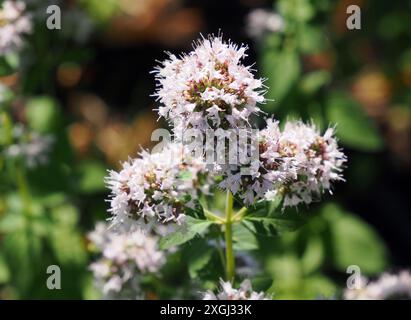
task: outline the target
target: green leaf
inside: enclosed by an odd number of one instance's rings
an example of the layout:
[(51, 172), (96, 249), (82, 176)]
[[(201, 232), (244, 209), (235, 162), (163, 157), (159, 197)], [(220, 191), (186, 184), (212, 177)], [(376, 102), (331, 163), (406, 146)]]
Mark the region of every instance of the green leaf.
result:
[(78, 221), (79, 215), (77, 208), (70, 204), (66, 203), (58, 206), (52, 209), (50, 226), (48, 234), (49, 242), (59, 263), (63, 265), (81, 266), (85, 264), (86, 260), (86, 250), (81, 235), (76, 229)]
[(160, 248), (163, 250), (167, 249), (171, 247), (180, 245), (185, 243), (197, 236), (203, 234), (213, 223), (209, 221), (197, 219), (187, 216), (186, 219), (186, 224), (181, 230), (177, 230), (174, 232), (160, 239), (159, 244)]
[[(11, 144), (13, 140), (13, 133), (12, 135), (13, 129), (13, 123), (11, 118), (8, 114), (7, 112), (0, 112), (0, 146)], [(3, 94), (2, 89), (0, 86), (0, 104)]]
[(253, 291), (259, 292), (268, 290), (271, 286), (273, 282), (272, 278), (270, 277), (256, 277), (251, 280)]
[(204, 269), (210, 261), (212, 257), (214, 250), (202, 239), (196, 239), (191, 243), (187, 246), (183, 256), (185, 261), (187, 261), (189, 274), (192, 279), (197, 278), (200, 271)]
[(178, 178), (182, 180), (183, 181), (188, 181), (192, 179), (193, 173), (191, 171), (187, 170), (184, 170), (179, 173)]
[(233, 225), (233, 232), (234, 250), (240, 250), (238, 251), (247, 250), (253, 250), (258, 249), (258, 242), (253, 232), (243, 224), (238, 223)]
[(375, 125), (365, 113), (359, 104), (345, 94), (339, 92), (335, 92), (330, 97), (327, 103), (326, 109), (326, 113), (329, 121), (337, 125), (337, 135), (344, 145), (361, 150), (368, 151), (376, 151), (381, 150), (383, 146), (383, 142), (379, 133)]
[(50, 240), (50, 244), (59, 263), (66, 266), (83, 266), (86, 261), (86, 249), (80, 234), (71, 228), (63, 225), (58, 225), (53, 227), (49, 236)]
[(2, 254), (0, 252), (0, 285), (8, 282), (10, 277), (10, 272), (5, 260)]
[(316, 274), (307, 277), (303, 279), (302, 283), (302, 287), (300, 291), (303, 299), (318, 299), (322, 298), (327, 299), (333, 299), (335, 296), (337, 291), (337, 287), (332, 280), (320, 274)]
[(95, 283), (95, 279), (90, 275), (85, 278), (82, 283), (82, 293), (83, 297), (81, 297), (85, 300), (101, 300), (102, 298), (102, 292), (97, 288)]
[(300, 83), (300, 87), (303, 92), (308, 95), (311, 95), (318, 91), (321, 87), (329, 83), (331, 79), (330, 73), (324, 70), (319, 70), (307, 74), (303, 77)]
[(54, 223), (65, 227), (75, 228), (77, 224), (79, 216), (79, 212), (78, 212), (77, 208), (70, 204), (67, 203), (54, 207), (51, 214)]
[(308, 0), (280, 0), (278, 3), (278, 9), (281, 15), (287, 19), (292, 21), (301, 22), (306, 22), (310, 20), (315, 14), (315, 8), (312, 3)]
[(118, 12), (119, 8), (119, 3), (115, 0), (107, 0), (103, 1), (97, 0), (80, 0), (81, 5), (84, 6), (90, 16), (98, 22), (102, 23), (106, 21), (111, 17)]
[(254, 233), (263, 236), (277, 236), (285, 232), (298, 230), (294, 222), (287, 219), (277, 219), (261, 217), (247, 217), (243, 224)]
[(382, 239), (379, 236), (372, 228), (358, 217), (348, 212), (346, 212), (336, 205), (332, 204), (327, 204), (323, 210), (323, 216), (328, 221), (330, 228), (330, 237), (326, 242), (332, 246), (332, 262), (339, 271), (344, 272), (349, 265), (358, 265), (365, 274), (370, 275), (376, 274), (385, 270), (388, 264), (387, 255), (387, 250)]
[(35, 200), (43, 206), (49, 207), (53, 208), (63, 204), (66, 202), (66, 196), (64, 193), (60, 192), (51, 192), (44, 194), (42, 194)]
[(317, 53), (322, 51), (325, 43), (326, 43), (326, 39), (324, 36), (324, 32), (318, 27), (314, 27), (307, 24), (302, 24), (304, 25), (299, 25), (298, 31), (296, 35), (297, 37), (299, 48), (302, 53), (309, 54)]
[(318, 269), (322, 264), (324, 260), (324, 256), (325, 252), (322, 241), (321, 237), (313, 233), (310, 238), (308, 238), (307, 244), (301, 260), (302, 267), (305, 274), (308, 274)]
[(86, 194), (94, 193), (105, 190), (105, 186), (104, 179), (107, 173), (106, 168), (100, 163), (96, 161), (88, 161), (81, 163), (79, 168), (80, 178), (79, 183), (79, 187), (80, 191)]
[(299, 260), (295, 255), (291, 254), (284, 255), (273, 255), (268, 258), (266, 262), (267, 270), (272, 276), (274, 280), (274, 287), (286, 287), (290, 288), (296, 285), (300, 282), (302, 277), (302, 273), (301, 266)]
[(0, 77), (6, 76), (10, 75), (14, 73), (18, 67), (18, 56), (15, 54), (7, 54), (7, 55), (0, 57)]
[(262, 201), (258, 202), (253, 206), (247, 208), (247, 213), (249, 214), (266, 216), (276, 216), (283, 211), (281, 211), (281, 206), (283, 201), (283, 197), (280, 195), (276, 195), (274, 199), (269, 201)]
[(41, 96), (30, 99), (27, 103), (26, 108), (26, 115), (28, 123), (32, 129), (38, 132), (43, 133), (52, 133), (57, 131), (60, 127), (60, 110), (59, 106), (56, 101), (52, 98), (47, 96)]
[(20, 59), (19, 55), (17, 53), (11, 52), (13, 53), (10, 53), (5, 56), (6, 60), (10, 67), (14, 69), (15, 70), (19, 67)]
[(280, 210), (280, 208), (282, 201), (282, 197), (277, 197), (272, 201), (265, 201), (257, 203), (256, 206), (249, 208), (248, 213), (243, 221), (244, 225), (251, 231), (256, 234), (264, 236), (277, 236), (285, 232), (295, 231), (296, 230), (307, 222), (308, 217), (306, 213), (300, 213), (293, 209)]
[(265, 98), (274, 101), (268, 101), (267, 105), (265, 105), (266, 111), (272, 111), (278, 107), (280, 103), (290, 91), (293, 86), (296, 82), (300, 74), (300, 64), (299, 57), (296, 51), (288, 50), (277, 51), (269, 47), (263, 51), (262, 60), (262, 68), (264, 75), (267, 79), (265, 83), (269, 88)]
[(1, 249), (10, 270), (13, 270), (10, 274), (10, 283), (17, 288), (20, 295), (24, 297), (28, 295), (39, 275), (43, 263), (42, 258), (44, 253), (41, 239), (33, 234), (29, 228), (26, 228), (26, 230), (19, 232), (7, 234), (3, 239), (2, 247)]
[(18, 232), (25, 229), (26, 221), (23, 215), (13, 212), (4, 216), (0, 221), (0, 232), (3, 233), (9, 233)]

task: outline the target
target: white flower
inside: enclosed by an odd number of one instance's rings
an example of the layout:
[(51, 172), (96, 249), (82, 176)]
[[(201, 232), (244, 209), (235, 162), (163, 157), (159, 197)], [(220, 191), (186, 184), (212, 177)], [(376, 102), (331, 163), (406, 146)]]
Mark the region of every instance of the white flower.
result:
[(0, 10), (0, 54), (4, 55), (12, 51), (19, 50), (23, 43), (22, 36), (25, 33), (31, 33), (32, 25), (30, 17), (25, 13), (26, 6), (24, 2), (20, 1), (11, 1), (7, 0), (4, 1)]
[(203, 300), (269, 300), (270, 298), (266, 296), (263, 292), (256, 292), (252, 290), (251, 283), (249, 279), (245, 279), (240, 285), (240, 289), (233, 289), (231, 282), (225, 282), (220, 279), (220, 283), (221, 287), (220, 291), (216, 294), (211, 291), (208, 291), (203, 294)]
[(259, 147), (259, 158), (256, 169), (252, 170), (251, 174), (241, 176), (237, 167), (232, 170), (227, 170), (225, 178), (219, 186), (230, 189), (232, 193), (240, 195), (247, 206), (261, 200), (273, 200), (278, 194), (284, 197), (283, 206), (295, 206), (301, 203), (309, 204), (318, 198), (326, 190), (330, 190), (332, 181), (344, 180), (341, 175), (343, 165), (347, 158), (338, 148), (337, 142), (333, 136), (333, 129), (329, 128), (322, 137), (313, 124), (309, 125), (299, 122), (286, 122), (284, 130), (280, 130), (278, 121), (268, 119), (266, 128), (260, 132), (257, 138)]
[(238, 46), (230, 42), (224, 42), (221, 37), (209, 37), (198, 42), (193, 51), (180, 57), (170, 54), (169, 59), (163, 62), (155, 71), (158, 84), (158, 89), (155, 95), (162, 105), (159, 109), (159, 114), (173, 123), (175, 134), (180, 134), (188, 128), (198, 129), (203, 131), (210, 128), (215, 129), (221, 127), (226, 129), (247, 126), (250, 114), (256, 114), (261, 111), (256, 104), (264, 102), (264, 92), (262, 80), (255, 78), (251, 71), (250, 67), (246, 67), (242, 63), (247, 48), (243, 46)]
[(248, 15), (246, 21), (246, 30), (248, 35), (253, 38), (258, 39), (262, 37), (266, 32), (280, 32), (284, 30), (284, 19), (278, 14), (272, 11), (264, 9), (259, 8), (251, 11)]
[(144, 229), (156, 228), (157, 223), (164, 223), (173, 222), (177, 224), (183, 224), (186, 210), (194, 207), (200, 193), (208, 191), (208, 179), (206, 175), (204, 160), (193, 158), (181, 144), (171, 143), (165, 146), (161, 152), (151, 154), (145, 151), (141, 152), (140, 157), (124, 163), (121, 172), (111, 171), (106, 180), (108, 186), (111, 190), (110, 205), (110, 211), (112, 215), (112, 224), (117, 227), (123, 227), (127, 228), (137, 226)]
[(5, 156), (12, 158), (21, 158), (29, 168), (33, 168), (47, 163), (49, 159), (49, 154), (51, 151), (52, 146), (54, 142), (54, 137), (50, 135), (41, 135), (35, 132), (30, 132), (26, 133), (24, 128), (21, 126), (16, 126), (14, 129), (14, 135), (20, 142), (11, 145), (5, 149)]
[(357, 289), (346, 289), (344, 293), (344, 298), (347, 300), (378, 300), (401, 299), (411, 300), (411, 276), (410, 272), (406, 271), (402, 271), (397, 274), (393, 274), (385, 273), (381, 275), (378, 279), (368, 284), (363, 283), (361, 287)]
[(106, 297), (117, 297), (116, 293), (123, 292), (129, 294), (128, 298), (135, 298), (141, 294), (139, 283), (141, 276), (147, 274), (156, 274), (165, 262), (165, 252), (159, 251), (157, 245), (158, 241), (157, 237), (138, 230), (131, 232), (126, 232), (118, 233), (111, 229), (104, 223), (98, 223), (94, 231), (89, 234), (89, 239), (101, 255), (98, 260), (90, 265), (90, 269), (93, 273), (97, 285), (102, 291)]
[(319, 199), (322, 193), (327, 190), (331, 193), (331, 183), (334, 181), (343, 181), (342, 172), (346, 157), (338, 147), (337, 141), (334, 137), (334, 129), (329, 127), (322, 136), (313, 124), (309, 125), (299, 122), (288, 122), (283, 131), (280, 143), (280, 148), (287, 149), (281, 146), (289, 146), (287, 157), (291, 155), (297, 168), (283, 185), (284, 205), (294, 206), (300, 203), (308, 204)]

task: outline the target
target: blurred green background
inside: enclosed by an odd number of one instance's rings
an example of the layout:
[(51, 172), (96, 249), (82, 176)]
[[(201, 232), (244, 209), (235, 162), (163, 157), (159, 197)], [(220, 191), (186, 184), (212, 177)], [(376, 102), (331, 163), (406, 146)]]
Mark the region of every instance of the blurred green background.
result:
[[(156, 119), (154, 99), (150, 96), (155, 90), (154, 77), (149, 73), (165, 56), (164, 50), (176, 53), (190, 50), (192, 41), (203, 34), (223, 32), (224, 38), (249, 45), (247, 64), (257, 63), (254, 67), (267, 81), (269, 102), (263, 106), (264, 111), (280, 119), (300, 118), (313, 121), (324, 130), (329, 124), (336, 125), (338, 138), (349, 158), (345, 176), (347, 182), (336, 184), (334, 197), (325, 197), (323, 203), (309, 207), (311, 218), (301, 230), (275, 239), (257, 239), (263, 251), (254, 252), (258, 244), (237, 248), (257, 260), (260, 275), (254, 282), (274, 293), (274, 298), (307, 299), (338, 296), (347, 278), (346, 270), (349, 265), (358, 265), (366, 276), (411, 265), (411, 218), (409, 185), (411, 170), (411, 1), (329, 0), (229, 1), (171, 0), (99, 0), (43, 1), (32, 0), (27, 3), (34, 16), (35, 26), (20, 54), (0, 57), (0, 299), (70, 298), (91, 299), (100, 297), (93, 288), (91, 275), (87, 268), (92, 259), (86, 235), (96, 223), (108, 218), (104, 177), (108, 168), (118, 168), (120, 162), (136, 154), (140, 146), (149, 147), (152, 130), (167, 125)], [(47, 163), (32, 169), (1, 154), (8, 144), (7, 134), (17, 122), (41, 134), (53, 136), (54, 142)], [(153, 298), (171, 296), (173, 285), (187, 286), (189, 282), (180, 278), (197, 277), (197, 268), (185, 265), (183, 257), (177, 253), (170, 262), (169, 283), (162, 294), (152, 294)], [(62, 29), (52, 31), (45, 28), (45, 7), (58, 3), (62, 9)], [(62, 270), (62, 290), (48, 290), (45, 285), (47, 265), (58, 264)], [(355, 3), (361, 7), (361, 30), (348, 30), (346, 7)], [(272, 28), (266, 14), (274, 14), (281, 22), (281, 28)]]

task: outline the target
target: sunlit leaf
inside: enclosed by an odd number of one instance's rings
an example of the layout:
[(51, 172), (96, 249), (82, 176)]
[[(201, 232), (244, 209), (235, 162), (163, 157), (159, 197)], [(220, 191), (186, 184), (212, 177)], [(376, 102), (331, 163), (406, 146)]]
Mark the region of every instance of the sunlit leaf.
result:
[(369, 119), (361, 107), (361, 106), (348, 96), (342, 93), (335, 93), (330, 96), (326, 108), (327, 116), (330, 122), (337, 125), (337, 135), (343, 144), (350, 147), (366, 151), (375, 151), (380, 150), (383, 146), (383, 142), (379, 133), (375, 125), (370, 118)]
[(324, 260), (324, 255), (325, 253), (323, 245), (322, 240), (318, 235), (312, 234), (310, 238), (307, 240), (307, 244), (303, 255), (301, 261), (302, 267), (305, 274), (308, 274), (319, 269)]
[(387, 251), (382, 240), (373, 229), (359, 218), (349, 213), (343, 213), (340, 208), (334, 205), (329, 205), (324, 208), (324, 216), (330, 221), (331, 235), (330, 243), (333, 250), (333, 262), (338, 270), (345, 272), (348, 266), (352, 265), (356, 265), (360, 267), (362, 272), (369, 275), (384, 271), (387, 266)]
[(57, 103), (53, 98), (46, 96), (41, 96), (39, 97), (32, 98), (27, 102), (26, 109), (26, 115), (29, 126), (36, 131), (42, 133), (52, 133), (59, 129), (60, 125), (60, 109)]
[(320, 71), (315, 71), (307, 74), (303, 77), (300, 83), (301, 90), (306, 94), (309, 95), (313, 94), (317, 91), (323, 86), (330, 82), (331, 78), (330, 73), (324, 70), (318, 70)]
[(312, 4), (310, 0), (280, 0), (278, 3), (278, 9), (281, 15), (292, 21), (301, 22), (306, 22), (314, 16), (315, 12), (315, 8)]

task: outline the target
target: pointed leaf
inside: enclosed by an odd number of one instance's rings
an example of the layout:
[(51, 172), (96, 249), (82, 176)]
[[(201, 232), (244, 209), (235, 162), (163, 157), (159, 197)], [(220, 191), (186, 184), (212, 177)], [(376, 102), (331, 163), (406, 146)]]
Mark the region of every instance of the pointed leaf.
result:
[(186, 225), (179, 230), (177, 230), (170, 234), (160, 239), (159, 245), (161, 249), (165, 250), (171, 247), (181, 245), (194, 238), (195, 236), (203, 234), (213, 223), (209, 221), (197, 219), (187, 216), (186, 219)]

